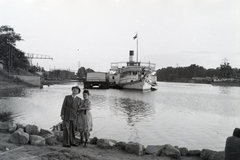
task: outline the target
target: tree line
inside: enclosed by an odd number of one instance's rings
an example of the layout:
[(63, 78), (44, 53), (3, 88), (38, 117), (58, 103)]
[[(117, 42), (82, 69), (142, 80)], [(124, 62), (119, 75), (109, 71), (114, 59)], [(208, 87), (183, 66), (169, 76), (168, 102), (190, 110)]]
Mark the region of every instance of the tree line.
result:
[(175, 67), (177, 68), (170, 67), (159, 69), (157, 71), (157, 81), (176, 82), (184, 82), (189, 80), (193, 78), (194, 77), (207, 77), (214, 78), (212, 77), (223, 78), (239, 78), (240, 74), (240, 69), (234, 68), (231, 67), (229, 63), (225, 62), (215, 69), (206, 69), (201, 66), (199, 66), (195, 64), (193, 64), (187, 67)]

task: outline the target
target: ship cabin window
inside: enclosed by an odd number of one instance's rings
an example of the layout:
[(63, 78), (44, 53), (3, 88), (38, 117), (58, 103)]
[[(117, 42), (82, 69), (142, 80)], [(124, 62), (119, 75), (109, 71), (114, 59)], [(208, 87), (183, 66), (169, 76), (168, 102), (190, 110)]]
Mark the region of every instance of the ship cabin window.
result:
[(137, 71), (135, 71), (134, 70), (133, 75), (137, 75)]

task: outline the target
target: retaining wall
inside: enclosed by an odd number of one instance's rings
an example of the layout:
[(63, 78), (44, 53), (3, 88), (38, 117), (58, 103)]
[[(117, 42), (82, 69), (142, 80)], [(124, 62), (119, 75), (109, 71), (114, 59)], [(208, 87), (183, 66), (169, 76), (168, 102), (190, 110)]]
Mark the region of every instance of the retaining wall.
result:
[(34, 85), (32, 86), (40, 87), (41, 85), (41, 83), (40, 76), (29, 76), (17, 75), (13, 75), (16, 77), (22, 80), (27, 83)]

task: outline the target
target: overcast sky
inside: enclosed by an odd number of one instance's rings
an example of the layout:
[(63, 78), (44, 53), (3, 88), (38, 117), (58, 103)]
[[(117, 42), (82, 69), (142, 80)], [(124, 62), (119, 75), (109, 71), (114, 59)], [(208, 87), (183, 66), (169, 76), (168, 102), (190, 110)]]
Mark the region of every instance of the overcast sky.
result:
[(240, 68), (240, 0), (0, 0), (0, 25), (8, 25), (21, 35), (24, 41), (18, 42), (16, 47), (26, 53), (30, 53), (47, 55), (53, 58), (53, 60), (46, 59), (34, 60), (32, 64), (42, 66), (45, 70), (54, 69), (69, 69), (75, 72), (79, 67), (91, 68), (97, 71), (109, 72), (111, 62), (121, 62), (129, 60), (129, 50), (134, 50), (136, 59), (136, 42), (133, 38), (137, 31), (138, 35), (138, 60), (142, 62), (149, 62), (156, 63), (156, 69), (164, 68), (169, 66), (176, 67), (176, 66), (185, 67), (195, 64), (202, 66), (206, 69), (219, 67), (225, 56), (232, 67)]

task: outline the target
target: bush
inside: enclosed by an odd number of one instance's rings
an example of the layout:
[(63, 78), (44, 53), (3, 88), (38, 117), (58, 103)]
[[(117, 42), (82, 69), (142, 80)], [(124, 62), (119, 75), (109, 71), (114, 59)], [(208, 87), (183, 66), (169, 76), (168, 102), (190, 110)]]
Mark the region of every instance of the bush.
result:
[(0, 120), (1, 122), (5, 122), (11, 120), (12, 119), (11, 114), (12, 116), (12, 112), (10, 111), (8, 111), (4, 108), (0, 108)]

